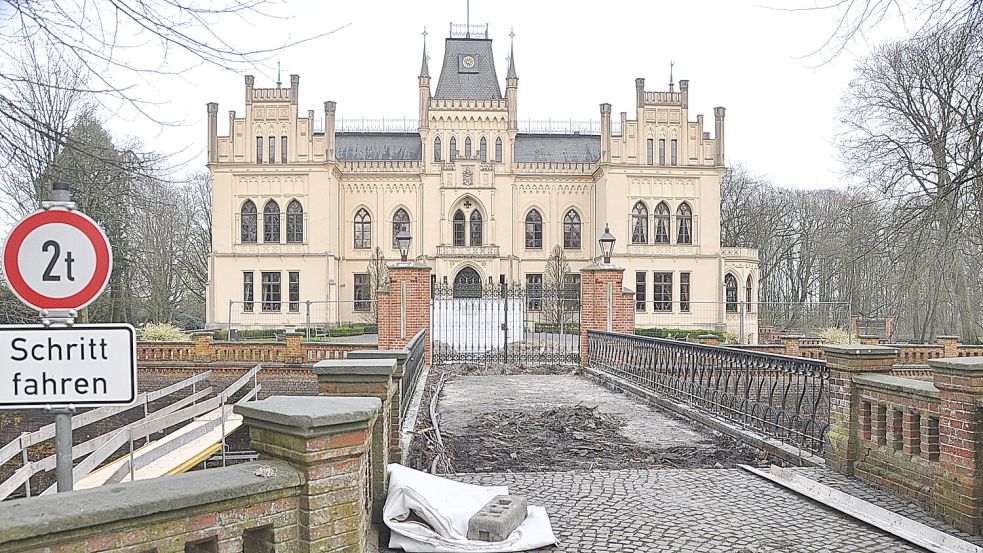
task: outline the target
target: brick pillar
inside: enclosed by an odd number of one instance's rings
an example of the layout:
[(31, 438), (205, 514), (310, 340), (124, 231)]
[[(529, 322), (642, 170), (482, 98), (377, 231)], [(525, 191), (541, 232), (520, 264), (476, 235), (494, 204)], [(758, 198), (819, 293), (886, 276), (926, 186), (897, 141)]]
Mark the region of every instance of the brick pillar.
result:
[(389, 282), (388, 289), (377, 292), (379, 328), (379, 349), (404, 349), (419, 330), (425, 329), (427, 333), (425, 337), (425, 364), (430, 365), (431, 361), (430, 330), (430, 302), (431, 298), (430, 279), (431, 267), (413, 262), (401, 262), (389, 266)]
[(357, 350), (346, 353), (346, 359), (395, 359), (396, 366), (392, 376), (393, 388), (390, 395), (391, 406), (390, 411), (390, 424), (389, 463), (403, 463), (401, 432), (403, 421), (401, 411), (402, 397), (404, 393), (412, 396), (415, 390), (403, 390), (404, 365), (409, 355), (409, 350), (403, 350)]
[(943, 349), (943, 358), (954, 358), (958, 357), (958, 344), (959, 336), (937, 336), (936, 340), (938, 344), (942, 345)]
[(719, 337), (714, 334), (703, 334), (696, 337), (699, 343), (705, 345), (715, 346), (719, 344)]
[(588, 360), (588, 331), (595, 330), (629, 333), (634, 333), (634, 293), (625, 289), (623, 285), (624, 268), (609, 264), (594, 264), (581, 269), (581, 293), (580, 338), (581, 365), (586, 367)]
[(194, 361), (199, 362), (210, 362), (214, 360), (214, 356), (212, 344), (213, 334), (211, 331), (196, 331), (192, 333), (194, 340)]
[(860, 345), (878, 345), (880, 340), (877, 335), (859, 335), (858, 338)]
[(372, 428), (380, 409), (380, 401), (376, 398), (338, 398), (273, 396), (264, 400), (237, 404), (233, 411), (241, 415), (250, 432), (251, 447), (263, 457), (285, 460), (306, 475), (300, 493), (298, 525), (298, 548), (301, 553), (328, 551), (365, 551), (369, 524), (366, 499), (369, 486), (368, 464)]
[(801, 352), (801, 340), (803, 337), (799, 335), (782, 335), (780, 339), (784, 347), (784, 355), (799, 357)]
[[(853, 375), (865, 373), (890, 373), (899, 351), (893, 348), (871, 345), (821, 345), (830, 371), (829, 387), (830, 401), (830, 425), (827, 432), (825, 456), (829, 465), (834, 469), (847, 475), (853, 475), (854, 467), (859, 455), (859, 442), (861, 411), (859, 391), (853, 385)], [(879, 413), (873, 413), (872, 427), (878, 418)]]
[[(391, 450), (394, 446), (399, 453), (399, 436), (398, 399), (395, 405), (398, 420), (392, 420), (393, 406), (393, 399), (399, 386), (393, 378), (397, 364), (396, 359), (346, 359), (344, 360), (327, 360), (316, 363), (313, 369), (318, 378), (319, 395), (348, 397), (369, 396), (379, 399), (381, 403), (379, 414), (374, 424), (371, 446), (372, 508), (373, 521), (378, 523), (382, 522), (382, 510), (388, 485), (387, 464), (392, 461)], [(395, 433), (392, 431), (395, 424)]]
[(983, 397), (983, 357), (966, 357), (954, 359), (938, 359), (928, 360), (934, 372), (934, 385), (939, 391), (939, 460), (940, 468), (935, 481), (935, 507), (940, 514), (960, 529), (973, 534), (981, 533), (981, 509), (983, 505), (983, 425), (979, 403)]
[(284, 363), (291, 364), (298, 364), (304, 362), (303, 334), (298, 332), (285, 332), (286, 350), (284, 356)]

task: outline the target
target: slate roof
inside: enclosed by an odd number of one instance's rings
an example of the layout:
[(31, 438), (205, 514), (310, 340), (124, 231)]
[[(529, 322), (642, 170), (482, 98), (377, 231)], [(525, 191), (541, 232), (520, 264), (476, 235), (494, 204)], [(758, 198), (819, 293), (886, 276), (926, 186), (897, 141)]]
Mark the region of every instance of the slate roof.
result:
[(411, 160), (421, 160), (422, 150), (420, 135), (416, 133), (344, 133), (338, 132), (336, 136), (336, 156), (339, 161)]
[[(465, 99), (484, 100), (501, 99), (502, 95), (494, 64), (492, 41), (488, 39), (460, 39), (448, 38), (445, 42), (444, 59), (439, 79), (433, 97), (437, 99)], [(459, 57), (463, 55), (475, 55), (477, 73), (463, 74), (458, 73)]]
[(553, 162), (576, 163), (594, 163), (599, 159), (601, 140), (599, 135), (563, 134), (518, 134), (515, 143), (515, 161), (520, 162)]

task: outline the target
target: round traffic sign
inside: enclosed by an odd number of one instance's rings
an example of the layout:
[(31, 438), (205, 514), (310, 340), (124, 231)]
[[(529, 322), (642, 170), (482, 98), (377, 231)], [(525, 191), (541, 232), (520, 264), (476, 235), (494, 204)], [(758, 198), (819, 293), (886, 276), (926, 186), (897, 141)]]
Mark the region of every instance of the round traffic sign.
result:
[(18, 298), (29, 306), (39, 310), (50, 309), (80, 309), (95, 300), (102, 292), (108, 282), (112, 266), (112, 252), (106, 235), (92, 219), (77, 211), (51, 209), (32, 214), (15, 225), (4, 246), (2, 258), (2, 269), (9, 287)]

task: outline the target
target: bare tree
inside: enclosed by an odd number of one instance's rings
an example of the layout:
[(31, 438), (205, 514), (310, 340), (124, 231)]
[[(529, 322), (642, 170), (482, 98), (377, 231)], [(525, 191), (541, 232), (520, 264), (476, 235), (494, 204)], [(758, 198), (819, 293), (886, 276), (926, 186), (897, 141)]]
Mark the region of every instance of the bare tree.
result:
[(545, 322), (557, 331), (564, 325), (573, 321), (575, 306), (571, 305), (571, 299), (567, 289), (570, 284), (571, 277), (573, 273), (563, 250), (559, 245), (554, 245), (545, 266), (543, 275), (544, 285), (541, 291), (542, 299), (542, 311)]
[(369, 277), (372, 302), (369, 314), (372, 323), (378, 324), (378, 306), (377, 295), (380, 290), (386, 288), (389, 283), (388, 265), (381, 247), (376, 246), (368, 263), (366, 271)]

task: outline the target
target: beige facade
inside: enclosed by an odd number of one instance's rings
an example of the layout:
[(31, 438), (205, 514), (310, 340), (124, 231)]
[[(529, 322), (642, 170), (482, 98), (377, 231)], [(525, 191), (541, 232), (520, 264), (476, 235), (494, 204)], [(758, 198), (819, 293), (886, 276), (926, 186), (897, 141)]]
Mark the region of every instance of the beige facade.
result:
[[(513, 55), (508, 58), (504, 94), (496, 73), (491, 40), (474, 31), (468, 37), (447, 38), (439, 80), (433, 88), (425, 55), (418, 81), (419, 123), (412, 132), (339, 128), (335, 102), (324, 102), (322, 130), (313, 111), (299, 112), (299, 77), (292, 74), (289, 88), (255, 88), (253, 76), (246, 77), (244, 114), (228, 113), (228, 135), (218, 135), (218, 105), (208, 104), (208, 156), (213, 185), (213, 246), (207, 302), (209, 323), (222, 325), (232, 319), (259, 325), (302, 325), (307, 308), (292, 309), (291, 300), (331, 301), (314, 318), (351, 321), (357, 283), (378, 245), (391, 262), (400, 258), (393, 239), (395, 222), (407, 215), (412, 240), (410, 257), (431, 266), (436, 280), (454, 283), (463, 270), (482, 281), (524, 283), (542, 273), (553, 245), (563, 246), (573, 271), (592, 263), (600, 255), (597, 240), (607, 223), (617, 240), (613, 262), (626, 268), (625, 285), (646, 289), (636, 317), (637, 327), (722, 328), (738, 331), (736, 315), (727, 312), (725, 280), (737, 285), (731, 306), (757, 297), (757, 251), (719, 246), (719, 185), (724, 163), (724, 108), (715, 108), (712, 138), (701, 114), (690, 120), (689, 81), (679, 81), (679, 91), (646, 92), (643, 79), (636, 79), (637, 102), (633, 112), (612, 120), (610, 104), (600, 104), (600, 124), (566, 132), (526, 132), (518, 122), (518, 80)], [(279, 273), (280, 305), (263, 305), (264, 293), (272, 293), (275, 273)], [(752, 315), (745, 318), (745, 335), (757, 334)], [(243, 299), (254, 299), (253, 312), (243, 312)], [(689, 279), (689, 304), (685, 303), (684, 279)], [(253, 298), (244, 297), (251, 277)]]

